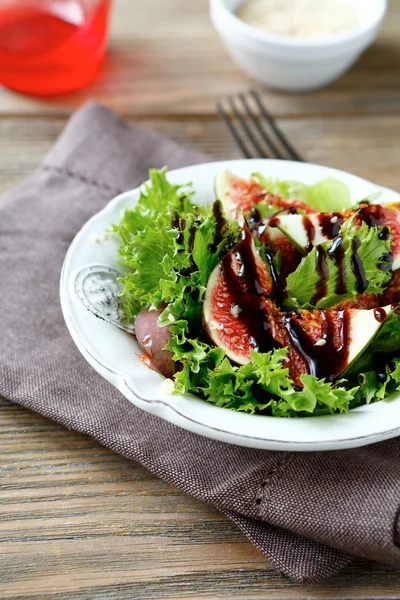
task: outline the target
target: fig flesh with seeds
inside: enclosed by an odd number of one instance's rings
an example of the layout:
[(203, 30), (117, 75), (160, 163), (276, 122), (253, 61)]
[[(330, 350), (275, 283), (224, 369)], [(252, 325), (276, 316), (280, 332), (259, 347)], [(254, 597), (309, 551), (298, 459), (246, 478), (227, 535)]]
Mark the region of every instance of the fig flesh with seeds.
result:
[(255, 179), (251, 177), (247, 179), (241, 178), (235, 175), (229, 169), (221, 169), (217, 174), (215, 181), (215, 191), (217, 199), (221, 200), (226, 214), (230, 219), (235, 219), (238, 211), (248, 212), (259, 202), (265, 201), (267, 205), (275, 207), (279, 211), (287, 209), (293, 210), (298, 209), (307, 214), (313, 213), (317, 211), (303, 202), (296, 200), (288, 200), (277, 195), (271, 194)]
[(223, 258), (211, 274), (207, 285), (203, 310), (203, 323), (210, 340), (216, 345), (224, 349), (228, 357), (236, 364), (243, 365), (251, 363), (251, 350), (264, 353), (279, 348), (287, 348), (286, 364), (290, 377), (298, 388), (304, 387), (300, 376), (307, 374), (328, 380), (337, 379), (360, 355), (376, 335), (386, 317), (393, 310), (390, 306), (376, 310), (360, 310), (352, 309), (303, 311), (299, 314), (282, 311), (271, 298), (274, 288), (274, 281), (255, 247), (253, 238), (245, 225), (242, 240), (234, 250)]

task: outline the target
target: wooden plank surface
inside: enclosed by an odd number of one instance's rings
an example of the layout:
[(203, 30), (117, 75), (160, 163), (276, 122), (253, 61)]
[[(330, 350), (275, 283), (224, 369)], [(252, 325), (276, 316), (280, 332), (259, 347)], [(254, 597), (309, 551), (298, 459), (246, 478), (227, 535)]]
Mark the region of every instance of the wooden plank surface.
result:
[[(0, 598), (7, 600), (65, 599), (72, 600), (138, 600), (152, 598), (290, 599), (338, 598), (377, 599), (400, 599), (400, 573), (382, 565), (358, 561), (333, 578), (317, 586), (308, 587), (292, 582), (275, 571), (258, 551), (249, 544), (229, 521), (215, 510), (156, 479), (138, 465), (107, 450), (89, 438), (69, 431), (10, 402), (0, 400)], [(92, 96), (140, 126), (149, 126), (185, 145), (207, 152), (217, 159), (241, 157), (215, 113), (215, 100), (249, 86), (248, 80), (231, 61), (209, 23), (206, 0), (115, 0), (108, 58), (97, 80), (85, 90), (50, 100), (26, 98), (0, 88), (0, 191), (5, 191), (32, 172), (55, 140), (73, 109)], [(269, 107), (279, 118), (279, 123), (306, 160), (348, 170), (400, 191), (400, 36), (400, 1), (390, 0), (390, 11), (381, 38), (342, 79), (322, 91), (304, 95), (264, 92)]]
[(363, 600), (400, 597), (400, 574), (388, 567), (358, 561), (328, 581), (311, 587), (296, 584), (276, 572), (255, 548), (250, 545), (227, 519), (205, 504), (188, 496), (155, 478), (138, 465), (117, 455), (85, 436), (68, 431), (50, 421), (5, 401), (0, 401), (1, 416), (0, 423), (0, 597), (4, 600), (29, 599), (86, 600), (103, 599), (107, 600), (178, 599), (182, 598), (271, 599), (351, 598)]
[[(277, 123), (288, 136), (302, 156), (308, 161), (350, 171), (384, 186), (400, 190), (400, 115), (390, 115), (350, 116), (322, 118), (323, 117), (281, 118)], [(5, 118), (0, 116), (0, 191), (4, 191), (31, 173), (57, 138), (66, 122), (64, 117), (51, 118), (43, 117), (32, 118), (24, 117)], [(151, 118), (129, 119), (130, 122), (141, 127), (149, 127), (179, 143), (206, 153), (218, 160), (242, 158), (226, 128), (219, 118), (211, 116), (207, 118), (196, 117), (180, 118)], [(13, 142), (10, 146), (10, 138)]]

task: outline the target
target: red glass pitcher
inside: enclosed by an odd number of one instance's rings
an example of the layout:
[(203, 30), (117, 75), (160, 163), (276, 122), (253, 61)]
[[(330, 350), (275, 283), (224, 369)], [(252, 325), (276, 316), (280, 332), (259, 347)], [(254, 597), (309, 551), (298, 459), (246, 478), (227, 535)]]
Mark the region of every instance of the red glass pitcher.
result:
[(106, 44), (108, 18), (111, 0), (0, 0), (0, 84), (19, 92), (31, 95), (55, 95), (83, 87), (95, 76), (104, 56)]

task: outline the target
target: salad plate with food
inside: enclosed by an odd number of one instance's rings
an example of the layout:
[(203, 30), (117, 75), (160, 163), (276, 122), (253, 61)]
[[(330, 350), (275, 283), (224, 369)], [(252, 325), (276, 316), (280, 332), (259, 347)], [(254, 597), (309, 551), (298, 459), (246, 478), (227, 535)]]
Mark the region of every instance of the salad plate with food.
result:
[(61, 305), (68, 328), (81, 353), (98, 372), (120, 390), (136, 406), (197, 434), (239, 445), (276, 450), (325, 450), (356, 447), (400, 435), (400, 195), (350, 174), (316, 165), (274, 160), (243, 160), (204, 164), (168, 172), (166, 168), (150, 171), (150, 179), (139, 188), (118, 196), (80, 230), (67, 253), (61, 277)]

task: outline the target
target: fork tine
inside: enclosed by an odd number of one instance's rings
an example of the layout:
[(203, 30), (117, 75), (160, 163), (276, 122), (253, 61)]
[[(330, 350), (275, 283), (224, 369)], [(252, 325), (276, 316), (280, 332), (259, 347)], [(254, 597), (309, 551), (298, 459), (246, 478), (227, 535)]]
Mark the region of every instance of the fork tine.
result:
[(281, 151), (271, 138), (257, 118), (249, 104), (245, 95), (243, 93), (238, 96), (248, 116), (249, 116), (260, 135), (269, 148), (272, 154), (272, 156), (281, 159), (285, 158)]
[(228, 102), (234, 115), (238, 121), (244, 134), (257, 151), (257, 156), (262, 157), (269, 158), (265, 151), (261, 146), (252, 131), (249, 127), (245, 119), (237, 108), (235, 103), (232, 97), (228, 97)]
[(227, 126), (229, 130), (237, 145), (246, 158), (252, 158), (252, 156), (243, 142), (236, 129), (232, 123), (230, 117), (225, 111), (221, 103), (217, 101), (217, 109), (221, 117)]
[(256, 90), (252, 89), (250, 92), (256, 102), (259, 109), (261, 113), (266, 120), (285, 149), (288, 153), (290, 158), (296, 161), (304, 162), (301, 157), (293, 147), (283, 133), (277, 126), (272, 116), (266, 108), (262, 102), (260, 96)]

